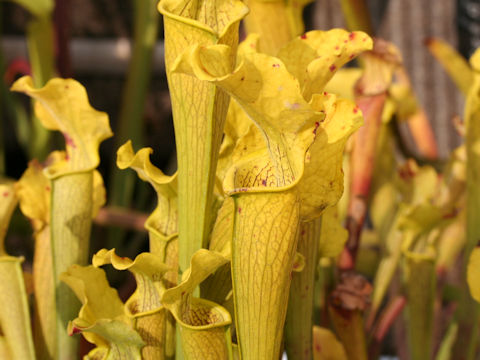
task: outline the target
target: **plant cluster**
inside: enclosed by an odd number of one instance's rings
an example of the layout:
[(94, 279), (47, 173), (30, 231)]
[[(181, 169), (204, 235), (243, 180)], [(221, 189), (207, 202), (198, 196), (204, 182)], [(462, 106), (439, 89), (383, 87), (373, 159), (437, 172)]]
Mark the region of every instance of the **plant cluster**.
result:
[[(119, 256), (114, 249), (102, 249), (88, 260), (91, 224), (108, 197), (98, 168), (100, 142), (112, 136), (107, 114), (91, 108), (84, 86), (72, 79), (37, 77), (39, 70), (17, 80), (10, 89), (32, 97), (36, 124), (63, 134), (66, 150), (49, 153), (45, 161), (32, 160), (20, 180), (0, 184), (0, 359), (76, 359), (80, 334), (95, 347), (83, 359), (213, 359), (275, 360), (285, 351), (290, 359), (372, 359), (379, 356), (385, 335), (402, 313), (410, 359), (473, 359), (477, 352), (480, 291), (480, 227), (480, 52), (474, 53), (469, 64), (439, 39), (428, 43), (433, 54), (442, 62), (466, 96), (465, 120), (457, 126), (466, 140), (443, 165), (438, 162), (434, 134), (413, 91), (399, 51), (392, 43), (370, 37), (368, 25), (362, 31), (332, 30), (303, 32), (302, 11), (310, 0), (208, 0), (160, 0), (158, 10), (163, 16), (165, 36), (165, 59), (176, 137), (178, 171), (170, 177), (150, 162), (151, 148), (134, 149), (131, 140), (118, 147), (116, 163), (121, 170), (132, 171), (157, 192), (157, 206), (144, 223), (149, 236), (149, 250), (130, 258)], [(20, 259), (7, 254), (3, 245), (8, 224), (17, 204), (32, 224), (35, 243), (30, 304)], [(103, 266), (132, 273), (137, 288), (124, 303), (107, 279)], [(407, 123), (423, 162), (405, 158), (397, 146), (399, 139), (394, 122)], [(52, 8), (47, 0), (22, 4), (47, 25)], [(357, 26), (363, 25), (360, 13), (344, 11)], [(247, 36), (239, 43), (239, 25), (243, 19)], [(356, 66), (342, 67), (357, 58)]]

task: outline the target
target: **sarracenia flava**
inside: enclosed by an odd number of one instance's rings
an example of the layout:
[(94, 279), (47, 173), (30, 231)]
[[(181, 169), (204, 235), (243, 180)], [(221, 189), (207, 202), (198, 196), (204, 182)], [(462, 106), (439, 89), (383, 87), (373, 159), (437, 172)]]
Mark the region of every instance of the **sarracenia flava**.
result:
[[(39, 326), (52, 331), (51, 321), (56, 323), (54, 333), (43, 334), (43, 338), (51, 337), (47, 344), (49, 356), (60, 359), (71, 359), (76, 357), (78, 340), (68, 335), (66, 327), (68, 320), (74, 318), (78, 311), (79, 305), (75, 296), (65, 284), (60, 281), (60, 275), (74, 264), (86, 264), (88, 255), (91, 221), (98, 209), (105, 202), (105, 192), (101, 180), (94, 170), (100, 162), (98, 151), (99, 143), (112, 135), (106, 114), (95, 110), (89, 104), (87, 94), (82, 85), (71, 79), (53, 79), (40, 89), (35, 89), (31, 78), (27, 76), (16, 81), (12, 87), (13, 91), (23, 92), (35, 99), (35, 113), (46, 129), (61, 131), (65, 138), (66, 152), (54, 154), (44, 171), (49, 185), (41, 188), (36, 196), (42, 198), (42, 192), (49, 192), (50, 204), (43, 207), (51, 215), (32, 213), (32, 207), (24, 202), (22, 207), (27, 216), (35, 219), (34, 226), (36, 231), (42, 231), (42, 227), (48, 225), (50, 240), (37, 238), (37, 246), (46, 247), (45, 252), (50, 247), (51, 258), (44, 258), (46, 272), (52, 274), (53, 283), (45, 279), (45, 297), (54, 296), (53, 300), (45, 300), (48, 307), (54, 302), (56, 311), (52, 314), (46, 313), (42, 316), (53, 316), (53, 319), (39, 321)], [(37, 237), (49, 237), (45, 234), (38, 233)], [(95, 177), (100, 184), (95, 186)], [(97, 191), (100, 196), (94, 196)], [(54, 290), (48, 290), (52, 285)]]
[[(312, 357), (312, 336), (313, 278), (318, 256), (338, 256), (346, 235), (339, 227), (335, 205), (343, 192), (343, 150), (348, 139), (362, 124), (362, 112), (353, 101), (325, 92), (325, 86), (343, 65), (371, 47), (372, 41), (366, 33), (340, 30), (303, 32), (300, 16), (301, 10), (308, 1), (269, 3), (285, 15), (286, 35), (271, 48), (264, 34), (251, 34), (239, 45), (237, 28), (249, 10), (243, 2), (234, 0), (192, 1), (161, 0), (157, 9), (164, 15), (166, 68), (171, 97), (177, 145), (178, 174), (166, 176), (149, 161), (151, 150), (144, 148), (135, 153), (130, 142), (117, 151), (117, 166), (122, 169), (132, 168), (141, 179), (150, 183), (158, 195), (157, 207), (145, 223), (150, 242), (149, 252), (139, 254), (134, 260), (118, 256), (114, 250), (103, 249), (96, 253), (90, 266), (86, 266), (91, 219), (105, 200), (101, 178), (94, 171), (99, 162), (98, 145), (111, 134), (106, 115), (90, 108), (84, 88), (73, 80), (53, 79), (42, 88), (35, 88), (29, 76), (18, 80), (11, 89), (25, 93), (36, 100), (35, 112), (46, 128), (61, 131), (66, 139), (66, 152), (54, 152), (45, 165), (33, 161), (16, 187), (22, 210), (31, 219), (36, 238), (36, 266), (46, 269), (42, 277), (34, 276), (36, 303), (35, 343), (43, 357), (54, 359), (72, 359), (76, 357), (76, 338), (67, 336), (80, 332), (95, 347), (86, 359), (278, 359), (282, 350), (283, 329), (287, 316), (292, 272), (305, 271), (295, 278), (295, 286), (306, 296), (298, 297), (294, 294), (287, 324), (287, 352), (295, 359), (300, 352), (306, 358)], [(124, 304), (100, 267), (105, 265), (132, 273), (138, 286)], [(319, 242), (322, 234), (339, 234), (335, 243)], [(326, 339), (334, 337), (328, 330), (316, 329)], [(263, 8), (262, 1), (250, 1), (252, 8)], [(331, 349), (340, 355), (345, 353), (339, 344)], [(10, 341), (0, 342), (0, 351), (14, 351), (1, 345)], [(30, 341), (22, 350), (33, 349), (33, 345)]]

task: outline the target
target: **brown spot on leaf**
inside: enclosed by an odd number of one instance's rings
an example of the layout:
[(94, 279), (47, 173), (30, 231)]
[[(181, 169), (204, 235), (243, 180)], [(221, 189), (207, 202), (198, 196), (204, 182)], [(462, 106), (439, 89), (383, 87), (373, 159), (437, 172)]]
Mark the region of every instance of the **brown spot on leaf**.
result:
[(329, 68), (330, 71), (333, 72), (338, 68), (336, 66), (332, 64)]

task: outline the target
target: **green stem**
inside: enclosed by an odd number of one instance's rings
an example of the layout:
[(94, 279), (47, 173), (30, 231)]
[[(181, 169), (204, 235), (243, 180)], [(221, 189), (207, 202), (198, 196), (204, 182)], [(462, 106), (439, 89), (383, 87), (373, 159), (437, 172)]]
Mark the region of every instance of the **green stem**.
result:
[(366, 341), (366, 337), (363, 320), (364, 312), (367, 306), (367, 302), (370, 294), (371, 288), (366, 279), (359, 275), (352, 272), (342, 272), (340, 281), (335, 289), (331, 294), (329, 298), (328, 308), (330, 317), (335, 330), (345, 349), (349, 360), (368, 360)]
[(91, 223), (92, 207), (93, 171), (80, 173), (68, 174), (52, 180), (51, 223), (51, 235), (53, 258), (55, 291), (56, 292), (57, 326), (56, 334), (57, 338), (57, 360), (77, 359), (78, 338), (70, 337), (67, 332), (67, 323), (76, 317), (80, 308), (80, 304), (75, 295), (65, 283), (60, 282), (60, 275), (68, 269), (73, 264), (85, 265), (87, 263)]
[(232, 245), (232, 276), (235, 307), (237, 337), (241, 358), (247, 360), (279, 359), (283, 329), (287, 310), (292, 268), (297, 246), (297, 233), (299, 222), (299, 205), (296, 193), (286, 192), (243, 194), (235, 196), (236, 209), (234, 227), (234, 237)]
[(244, 22), (247, 34), (256, 33), (260, 35), (260, 46), (261, 51), (268, 54), (275, 55), (281, 47), (293, 38), (293, 35), (290, 28), (289, 16), (286, 10), (286, 6), (285, 2), (281, 0), (271, 1), (248, 0), (244, 2), (248, 5), (250, 12), (245, 19)]
[(456, 323), (452, 323), (448, 328), (448, 329), (443, 339), (438, 352), (435, 358), (437, 360), (450, 360), (451, 358), (453, 344), (454, 344), (457, 337), (458, 329), (458, 324)]
[(56, 351), (56, 337), (51, 335), (56, 331), (55, 306), (55, 293), (53, 279), (53, 275), (52, 252), (50, 240), (50, 227), (46, 226), (41, 230), (35, 232), (35, 247), (33, 263), (33, 282), (35, 303), (34, 301), (33, 333), (36, 350), (38, 358), (44, 360), (52, 360), (56, 359), (55, 353)]
[(36, 359), (31, 330), (29, 310), (27, 297), (21, 265), (22, 260), (14, 257), (2, 256), (0, 259), (0, 280), (2, 284), (0, 294), (0, 304), (2, 305), (0, 311), (0, 317), (1, 329), (6, 339), (10, 351), (11, 359), (19, 359), (32, 360)]
[[(158, 0), (143, 0), (141, 1), (133, 1), (134, 7), (134, 36), (132, 56), (121, 105), (118, 129), (116, 135), (115, 149), (119, 147), (130, 139), (135, 147), (143, 147), (142, 133), (143, 129), (143, 118), (146, 95), (150, 80), (152, 59), (152, 55), (157, 35), (159, 14), (156, 8)], [(113, 177), (110, 189), (110, 200), (112, 205), (119, 206), (129, 206), (131, 201), (136, 177), (133, 172), (117, 172), (114, 164), (111, 173)]]
[[(2, 119), (2, 123), (0, 125), (0, 176), (4, 176), (5, 172), (5, 147), (4, 132), (3, 130), (5, 126), (5, 119)], [(0, 92), (1, 90), (0, 103), (0, 114), (4, 114), (4, 101), (5, 85), (3, 80), (1, 86)], [(0, 74), (4, 79), (5, 69), (6, 69), (5, 62), (3, 55), (3, 52), (0, 51)], [(3, 7), (0, 3), (0, 13), (2, 13)], [(0, 19), (0, 27), (2, 27), (2, 19)], [(0, 31), (0, 41), (1, 39), (1, 33)]]
[(479, 95), (480, 87), (480, 75), (478, 71), (474, 71), (474, 80), (467, 97), (465, 109), (465, 117), (466, 131), (465, 142), (467, 155), (466, 178), (466, 243), (463, 256), (464, 262), (462, 292), (456, 319), (459, 325), (458, 330), (458, 335), (453, 348), (453, 353), (457, 359), (461, 360), (466, 359), (473, 359), (478, 340), (478, 333), (479, 305), (472, 298), (465, 280), (466, 278), (466, 266), (471, 253), (473, 249), (477, 244), (480, 238), (480, 228), (478, 225), (480, 222), (480, 189), (478, 185), (480, 181), (480, 156), (478, 149), (480, 142), (480, 99)]
[(301, 272), (293, 274), (285, 328), (285, 345), (288, 357), (291, 359), (312, 359), (313, 338), (312, 340), (313, 316), (314, 284), (315, 274), (317, 266), (317, 256), (318, 246), (321, 224), (321, 218), (309, 222), (301, 223), (298, 235), (298, 244), (297, 251), (305, 257), (305, 266)]
[(433, 337), (433, 321), (434, 311), (435, 289), (436, 284), (435, 277), (435, 267), (434, 258), (415, 253), (407, 253), (405, 261), (406, 286), (408, 299), (407, 310), (408, 328), (407, 328), (410, 353), (411, 360), (431, 359)]
[(371, 22), (370, 16), (367, 5), (365, 0), (341, 0), (340, 2), (347, 26), (350, 31), (359, 30), (369, 33), (367, 34), (373, 34), (373, 28)]
[[(32, 19), (26, 28), (27, 45), (34, 83), (37, 88), (42, 87), (55, 74), (54, 57), (54, 33), (52, 21), (50, 17), (40, 17)], [(30, 158), (37, 158), (41, 160), (45, 159), (49, 152), (49, 147), (50, 135), (48, 130), (43, 127), (38, 119), (32, 116), (32, 128), (29, 151)]]

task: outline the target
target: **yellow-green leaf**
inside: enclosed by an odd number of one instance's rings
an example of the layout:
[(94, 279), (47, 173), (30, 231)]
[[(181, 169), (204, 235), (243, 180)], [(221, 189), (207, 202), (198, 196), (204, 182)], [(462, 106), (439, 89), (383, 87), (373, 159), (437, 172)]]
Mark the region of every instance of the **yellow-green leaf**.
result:
[(287, 11), (285, 0), (249, 0), (244, 2), (250, 7), (250, 12), (244, 21), (247, 34), (259, 34), (258, 50), (262, 52), (271, 55), (276, 55), (280, 48), (293, 38), (294, 34), (293, 35), (290, 23), (290, 17)]
[(399, 51), (397, 47), (391, 43), (378, 38), (374, 41), (372, 50), (361, 55), (365, 65), (363, 74), (356, 85), (356, 92), (360, 95), (370, 96), (384, 93), (390, 86), (394, 73), (402, 63), (402, 59)]
[[(34, 159), (28, 165), (27, 169), (19, 180), (15, 185), (15, 189), (19, 200), (19, 205), (23, 214), (31, 220), (34, 230), (39, 231), (50, 222), (51, 181), (44, 175), (44, 166)], [(93, 174), (92, 219), (96, 216), (100, 208), (105, 204), (106, 198), (106, 192), (101, 174), (95, 170)], [(53, 151), (48, 158), (45, 164), (53, 164), (64, 161), (66, 153), (62, 151)]]
[(13, 183), (8, 184), (0, 184), (0, 195), (2, 199), (0, 203), (0, 256), (6, 255), (4, 244), (4, 240), (10, 221), (12, 215), (17, 205), (18, 200), (14, 188)]
[(328, 329), (317, 326), (313, 326), (313, 337), (314, 341), (313, 350), (313, 360), (347, 360), (347, 356), (344, 348), (342, 344), (332, 332)]
[(470, 256), (467, 273), (467, 279), (472, 297), (478, 302), (480, 302), (480, 247), (475, 247)]
[(472, 71), (466, 59), (451, 46), (446, 42), (438, 38), (430, 38), (427, 43), (427, 47), (432, 54), (440, 63), (455, 83), (460, 91), (465, 95), (467, 95), (470, 88), (473, 83), (473, 76)]
[(236, 314), (236, 330), (242, 359), (265, 359), (276, 358), (280, 355), (283, 327), (286, 315), (291, 278), (296, 252), (296, 236), (300, 213), (300, 204), (295, 190), (277, 192), (261, 193), (242, 193), (235, 197), (236, 209), (232, 255), (232, 278), (234, 291)]
[[(215, 225), (213, 229), (209, 246), (209, 250), (221, 253), (226, 259), (231, 259), (231, 248), (233, 239), (235, 203), (231, 197), (227, 197), (218, 212)], [(231, 294), (232, 289), (231, 276), (231, 267), (229, 262), (220, 267), (215, 273), (211, 275), (201, 283), (201, 297), (219, 304), (223, 306), (226, 301)]]
[(466, 223), (465, 225), (466, 216), (465, 211), (462, 211), (451, 224), (447, 225), (439, 238), (437, 247), (438, 253), (436, 264), (437, 273), (446, 273), (456, 262), (458, 256), (464, 248), (466, 239), (465, 234)]
[(114, 250), (107, 251), (105, 248), (96, 253), (92, 261), (94, 266), (100, 266), (111, 263), (116, 270), (129, 270), (134, 276), (137, 283), (137, 288), (125, 304), (127, 314), (134, 319), (134, 325), (135, 329), (140, 335), (145, 342), (145, 346), (142, 350), (142, 355), (145, 360), (156, 359), (164, 359), (167, 351), (166, 346), (167, 339), (168, 315), (161, 302), (161, 296), (165, 288), (172, 285), (164, 283), (164, 276), (170, 268), (164, 264), (159, 256), (151, 253), (143, 253), (137, 256), (133, 261), (127, 258), (120, 257), (116, 255)]
[(149, 231), (157, 232), (165, 236), (169, 236), (178, 232), (177, 207), (177, 175), (167, 176), (159, 169), (152, 164), (150, 160), (150, 155), (154, 151), (150, 148), (143, 148), (134, 154), (131, 141), (128, 141), (117, 150), (117, 166), (122, 170), (128, 168), (135, 170), (141, 179), (150, 183), (157, 193), (158, 203), (156, 208), (146, 221), (145, 226)]
[(122, 321), (105, 319), (101, 319), (92, 324), (78, 320), (74, 323), (69, 323), (69, 333), (73, 334), (79, 332), (88, 333), (102, 339), (105, 344), (92, 351), (87, 355), (86, 359), (99, 360), (121, 360), (125, 359), (134, 360), (142, 360), (141, 348), (145, 345), (140, 335), (127, 324)]
[(313, 0), (286, 0), (286, 6), (287, 14), (289, 18), (290, 30), (292, 36), (297, 36), (301, 34), (305, 31), (305, 28), (303, 20), (303, 12), (306, 5), (313, 2)]
[(18, 195), (20, 208), (23, 214), (31, 220), (34, 230), (39, 231), (45, 226), (50, 223), (50, 204), (51, 186), (50, 182), (43, 173), (44, 167), (36, 160), (32, 160), (28, 165), (28, 167), (14, 187)]
[[(323, 115), (313, 110), (300, 94), (298, 82), (288, 71), (279, 59), (260, 53), (246, 53), (242, 59), (242, 64), (234, 70), (229, 65), (229, 48), (219, 45), (206, 48), (195, 47), (185, 52), (176, 64), (176, 71), (184, 72), (213, 83), (221, 87), (230, 94), (261, 129), (267, 141), (272, 164), (265, 164), (265, 154), (247, 157), (229, 171), (223, 187), (231, 192), (241, 191), (241, 188), (249, 188), (249, 191), (263, 191), (268, 187), (288, 187), (295, 183), (303, 173), (304, 154), (309, 145), (313, 142), (315, 135), (313, 131), (315, 124), (323, 119)], [(203, 60), (214, 58), (223, 65), (212, 70)], [(257, 166), (262, 173), (251, 178), (251, 169)]]
[(334, 206), (325, 210), (322, 216), (321, 228), (318, 251), (319, 253), (319, 257), (337, 257), (341, 252), (348, 237), (348, 232), (342, 225), (338, 216), (337, 208)]
[(116, 270), (129, 270), (135, 277), (137, 284), (137, 288), (135, 292), (129, 299), (126, 304), (129, 315), (134, 316), (141, 313), (156, 310), (162, 306), (161, 300), (161, 294), (163, 291), (162, 279), (164, 275), (170, 268), (166, 266), (158, 256), (150, 253), (141, 253), (134, 260), (124, 257), (120, 257), (115, 254), (115, 249), (110, 250), (102, 249), (93, 256), (92, 264), (97, 267), (107, 264), (111, 264)]
[(216, 359), (220, 360), (231, 358), (231, 337), (229, 329), (231, 322), (231, 317), (228, 311), (222, 307), (210, 301), (191, 297), (194, 290), (203, 280), (229, 261), (219, 253), (201, 249), (194, 254), (191, 260), (191, 267), (184, 272), (181, 283), (176, 287), (166, 290), (162, 298), (162, 302), (171, 312), (177, 321), (177, 326), (180, 326), (180, 331), (185, 359)]
[[(23, 214), (30, 219), (34, 231), (35, 243), (35, 248), (33, 264), (33, 277), (35, 302), (34, 311), (34, 336), (37, 354), (40, 358), (44, 357), (55, 358), (56, 346), (56, 337), (51, 335), (55, 332), (56, 325), (55, 308), (55, 297), (53, 275), (52, 250), (50, 240), (50, 206), (51, 186), (50, 182), (43, 173), (43, 166), (34, 160), (29, 163), (26, 171), (15, 185), (16, 190), (19, 200), (20, 208)], [(58, 154), (54, 153), (49, 159), (53, 158)]]
[(362, 75), (362, 69), (353, 67), (349, 68), (343, 68), (335, 72), (334, 76), (330, 80), (325, 87), (326, 92), (335, 94), (343, 98), (346, 98), (352, 100), (354, 99), (354, 88), (355, 84)]
[(10, 0), (15, 3), (21, 6), (28, 10), (31, 14), (37, 17), (43, 18), (47, 17), (52, 14), (54, 7), (54, 0), (37, 0), (33, 1), (29, 0)]
[(289, 72), (297, 78), (300, 84), (304, 98), (309, 101), (312, 95), (323, 92), (324, 87), (340, 67), (364, 51), (372, 49), (372, 40), (368, 35), (362, 32), (350, 32), (340, 29), (335, 29), (328, 31), (312, 31), (294, 39), (279, 51), (278, 56), (285, 64)]
[[(315, 220), (301, 223), (297, 235), (298, 239), (297, 250), (298, 252), (293, 267), (292, 279), (288, 304), (287, 316), (285, 323), (285, 348), (289, 359), (310, 360), (312, 356), (312, 328), (314, 320), (313, 312), (314, 310), (314, 290), (315, 274), (317, 273), (318, 259), (318, 238), (320, 233), (322, 218), (317, 218)], [(296, 270), (302, 266), (301, 272)]]
[[(240, 21), (248, 12), (248, 8), (239, 0), (192, 1), (188, 0), (161, 0), (157, 9), (164, 15), (165, 43), (165, 62), (171, 97), (178, 157), (179, 221), (179, 261), (181, 272), (187, 268), (191, 257), (196, 250), (207, 245), (208, 236), (211, 232), (212, 218), (213, 191), (215, 180), (215, 172), (229, 100), (228, 95), (213, 85), (185, 75), (171, 72), (177, 57), (191, 45), (201, 45), (226, 44), (236, 49), (238, 42), (238, 29)], [(235, 52), (231, 52), (231, 60), (235, 61)]]
[(36, 114), (46, 129), (61, 131), (65, 137), (67, 156), (64, 161), (53, 164), (47, 168), (46, 173), (49, 178), (55, 178), (70, 173), (90, 171), (97, 167), (100, 161), (98, 151), (99, 144), (104, 140), (113, 135), (110, 129), (107, 114), (93, 109), (88, 102), (88, 97), (84, 87), (74, 79), (62, 79), (56, 78), (51, 80), (42, 88), (38, 89), (34, 88), (31, 76), (25, 76), (18, 80), (12, 85), (11, 90), (25, 93), (36, 100), (35, 107)]
[[(67, 284), (73, 291), (82, 304), (78, 317), (69, 324), (70, 333), (78, 332), (77, 327), (82, 330), (94, 325), (97, 321), (104, 320), (117, 320), (129, 325), (130, 323), (124, 311), (124, 306), (118, 295), (117, 291), (109, 286), (104, 270), (89, 266), (84, 267), (77, 265), (71, 265), (67, 271), (61, 275), (61, 280)], [(108, 342), (102, 337), (87, 331), (82, 335), (90, 342), (98, 346), (108, 346)]]
[(326, 208), (337, 203), (343, 192), (343, 153), (346, 142), (351, 134), (361, 126), (363, 122), (361, 112), (351, 100), (338, 99), (332, 94), (323, 95), (315, 94), (311, 103), (314, 108), (323, 108), (326, 113), (325, 121), (319, 123), (314, 130), (316, 137), (314, 142), (308, 150), (305, 160), (305, 170), (303, 176), (298, 185), (301, 197), (302, 220), (310, 220), (320, 216)]
[(11, 357), (6, 340), (4, 336), (0, 336), (0, 358), (5, 359), (10, 359)]
[[(23, 258), (10, 257), (5, 254), (0, 254), (0, 326), (1, 332), (5, 338), (12, 359), (36, 360), (31, 328), (31, 323), (28, 303), (24, 280), (21, 265)], [(8, 201), (2, 201), (2, 206), (0, 206), (0, 211), (4, 212), (3, 203)], [(4, 185), (0, 185), (0, 191), (6, 191)], [(4, 214), (0, 213), (0, 221), (4, 220)]]

